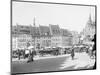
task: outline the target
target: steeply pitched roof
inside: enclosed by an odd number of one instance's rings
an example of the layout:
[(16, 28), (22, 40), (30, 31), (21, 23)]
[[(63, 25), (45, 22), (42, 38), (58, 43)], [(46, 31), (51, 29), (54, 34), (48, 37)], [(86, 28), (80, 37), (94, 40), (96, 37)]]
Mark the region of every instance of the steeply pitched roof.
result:
[(64, 36), (72, 36), (72, 34), (66, 29), (60, 29), (61, 31), (61, 35)]
[(17, 25), (18, 33), (21, 34), (30, 34), (31, 33), (30, 30), (31, 26), (19, 25)]
[(48, 26), (39, 26), (40, 34), (42, 36), (50, 36), (51, 35), (50, 30)]
[(51, 32), (51, 34), (54, 35), (60, 35), (60, 29), (59, 25), (50, 25), (52, 24), (49, 25)]
[(22, 25), (16, 25), (18, 26), (14, 26), (12, 27), (12, 31), (13, 33), (16, 29), (17, 31), (16, 30), (17, 34), (27, 34), (35, 36), (40, 36), (39, 27), (28, 26)]
[(35, 36), (40, 36), (39, 27), (31, 27), (31, 31), (30, 29), (32, 35)]

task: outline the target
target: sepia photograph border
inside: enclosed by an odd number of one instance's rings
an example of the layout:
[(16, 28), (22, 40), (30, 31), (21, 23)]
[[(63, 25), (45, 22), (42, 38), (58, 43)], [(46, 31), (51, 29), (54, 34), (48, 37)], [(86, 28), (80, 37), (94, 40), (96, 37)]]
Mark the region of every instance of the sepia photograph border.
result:
[[(45, 73), (58, 72), (64, 72), (75, 71), (79, 71), (92, 70), (96, 70), (97, 66), (97, 5), (91, 5), (83, 4), (79, 4), (65, 3), (61, 3), (51, 2), (47, 2), (35, 1), (31, 1), (17, 0), (11, 0), (10, 3), (10, 54), (11, 52), (10, 57), (10, 69), (11, 75), (22, 74), (30, 74), (41, 73)], [(95, 44), (96, 52), (96, 61), (95, 59), (96, 64), (94, 65), (92, 69), (82, 69), (68, 70), (64, 70), (54, 71), (50, 71), (38, 72), (34, 72), (20, 73), (12, 73), (12, 20), (13, 22), (12, 13), (12, 2), (22, 2), (35, 3), (49, 4), (53, 4), (57, 5), (55, 4), (60, 5), (69, 5), (78, 6), (82, 6), (95, 7), (95, 22), (96, 20), (95, 25), (96, 25), (95, 29), (96, 35), (96, 40), (95, 38), (96, 42), (96, 46)]]

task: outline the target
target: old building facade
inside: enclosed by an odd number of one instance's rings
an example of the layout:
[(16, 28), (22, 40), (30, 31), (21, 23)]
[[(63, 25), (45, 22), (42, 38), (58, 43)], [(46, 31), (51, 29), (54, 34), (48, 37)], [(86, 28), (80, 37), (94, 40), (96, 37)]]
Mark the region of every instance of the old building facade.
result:
[(50, 26), (51, 37), (52, 35), (51, 40), (51, 47), (54, 47), (61, 46), (61, 36), (60, 29), (59, 25), (51, 25), (50, 23), (49, 28)]
[[(16, 46), (14, 45), (16, 44), (17, 45), (16, 48), (16, 49), (20, 48), (18, 49), (25, 49), (27, 48), (27, 44), (29, 44), (33, 46), (35, 46), (33, 47), (37, 50), (42, 48), (51, 47), (64, 47), (71, 46), (72, 44), (72, 36), (70, 32), (71, 31), (69, 31), (65, 29), (62, 29), (58, 26), (60, 25), (51, 25), (51, 24), (48, 26), (39, 25), (39, 27), (34, 27), (30, 25), (31, 26), (18, 25), (11, 27), (13, 28), (12, 31), (12, 35), (14, 35), (12, 37), (13, 41), (12, 39), (12, 45)], [(15, 41), (15, 37), (13, 37), (14, 36), (16, 36), (16, 39)], [(17, 43), (16, 41), (17, 40)]]
[(40, 44), (41, 48), (50, 47), (51, 47), (51, 35), (50, 30), (48, 26), (39, 26), (40, 35), (41, 37), (40, 36), (41, 43)]

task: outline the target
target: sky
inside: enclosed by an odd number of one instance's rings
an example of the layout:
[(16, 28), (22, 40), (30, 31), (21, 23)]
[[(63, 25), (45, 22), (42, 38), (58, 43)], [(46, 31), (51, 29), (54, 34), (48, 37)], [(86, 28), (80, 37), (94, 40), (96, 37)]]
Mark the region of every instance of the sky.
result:
[(12, 25), (17, 25), (15, 24), (24, 25), (33, 25), (34, 21), (34, 17), (35, 19), (36, 26), (42, 25), (45, 26), (49, 26), (49, 24), (57, 25), (58, 24), (60, 28), (69, 29), (67, 30), (73, 31), (77, 31), (78, 33), (82, 31), (86, 24), (89, 18), (90, 13), (91, 14), (91, 18), (94, 19), (95, 17), (95, 7), (85, 6), (68, 5), (54, 4), (50, 4), (38, 3), (22, 2), (15, 2), (15, 0), (12, 4)]

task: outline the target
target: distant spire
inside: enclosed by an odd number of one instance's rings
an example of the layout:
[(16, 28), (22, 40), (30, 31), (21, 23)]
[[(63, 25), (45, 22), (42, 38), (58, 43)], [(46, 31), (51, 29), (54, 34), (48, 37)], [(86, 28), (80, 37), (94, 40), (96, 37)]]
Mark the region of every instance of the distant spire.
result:
[(34, 19), (33, 24), (35, 28), (36, 23), (35, 25), (35, 16)]
[(92, 22), (91, 16), (91, 12), (89, 16), (89, 21)]
[(18, 23), (15, 24), (18, 26)]
[(92, 24), (91, 12), (89, 15), (88, 25), (91, 26)]

